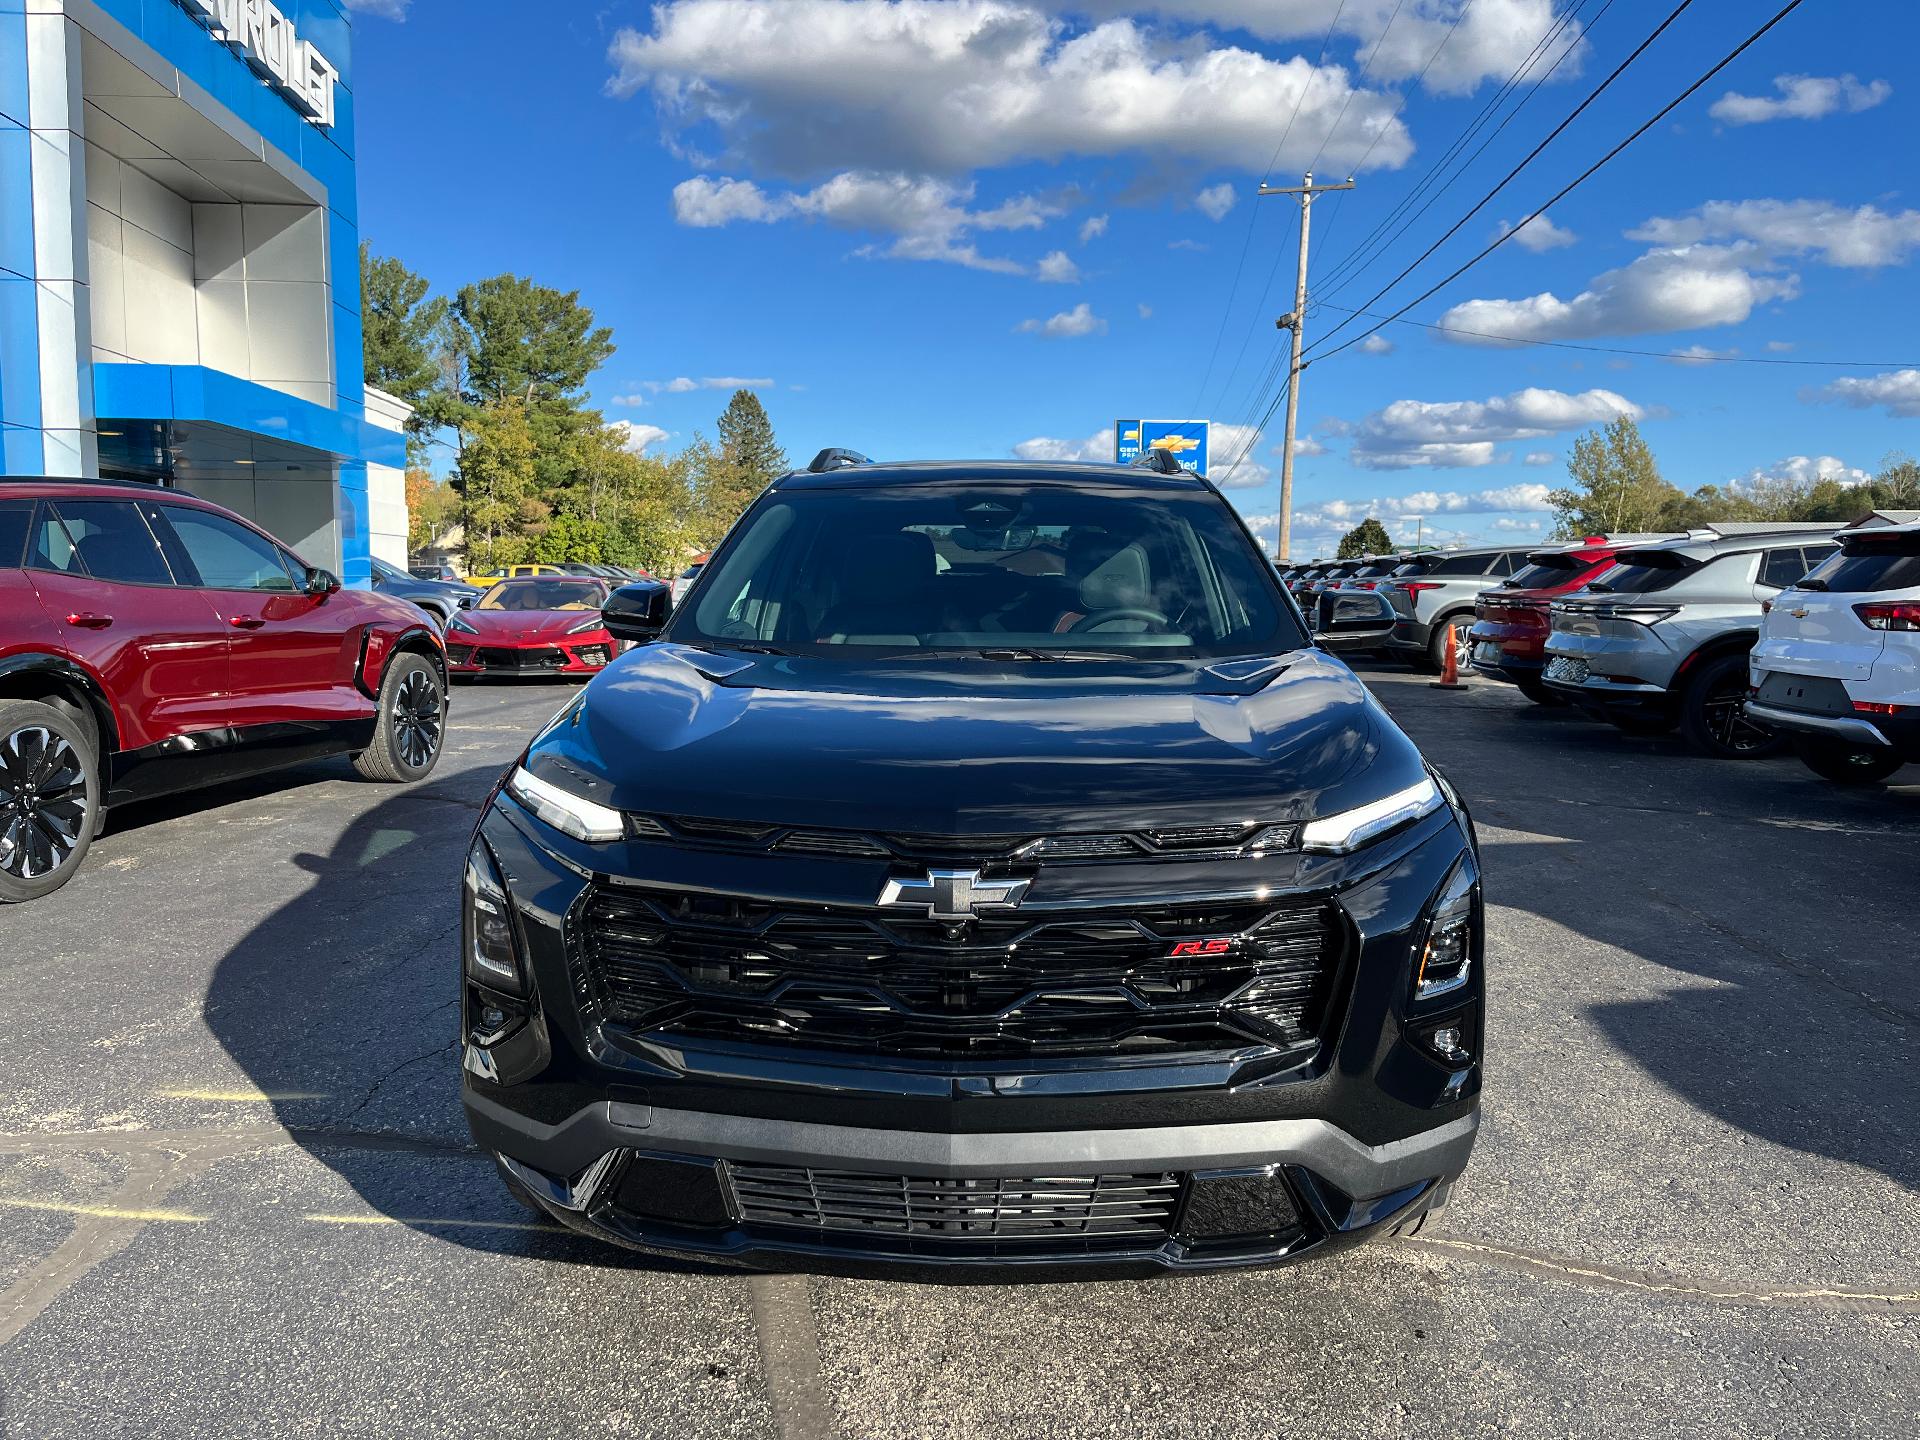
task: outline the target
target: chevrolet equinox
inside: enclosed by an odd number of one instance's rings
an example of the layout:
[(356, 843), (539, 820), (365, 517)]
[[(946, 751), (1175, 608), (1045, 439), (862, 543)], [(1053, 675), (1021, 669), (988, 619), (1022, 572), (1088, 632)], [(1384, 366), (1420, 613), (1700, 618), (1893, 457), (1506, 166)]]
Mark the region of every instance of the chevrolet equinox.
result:
[(735, 526), (679, 606), (653, 582), (614, 591), (605, 611), (613, 635), (642, 643), (599, 675), (537, 735), (488, 803), (471, 846), (463, 881), (463, 1091), (472, 1130), (519, 1201), (578, 1231), (638, 1248), (759, 1265), (1005, 1267), (1030, 1275), (1200, 1270), (1289, 1260), (1424, 1223), (1465, 1167), (1479, 1121), (1483, 910), (1475, 833), (1460, 800), (1346, 666), (1318, 647), (1248, 531), (1216, 488), (1169, 465), (879, 464), (831, 450), (770, 486)]

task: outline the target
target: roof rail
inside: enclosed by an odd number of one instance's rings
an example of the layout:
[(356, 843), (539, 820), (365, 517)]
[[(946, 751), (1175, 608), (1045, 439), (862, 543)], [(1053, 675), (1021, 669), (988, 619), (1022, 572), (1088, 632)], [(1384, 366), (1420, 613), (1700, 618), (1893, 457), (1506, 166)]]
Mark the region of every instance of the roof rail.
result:
[(806, 468), (808, 473), (818, 474), (855, 466), (872, 464), (870, 457), (847, 448), (830, 447), (820, 451)]
[(1187, 473), (1172, 452), (1163, 448), (1149, 447), (1132, 463), (1134, 467), (1145, 468), (1164, 475), (1178, 475)]
[(0, 473), (0, 484), (96, 485), (110, 487), (136, 488), (152, 491), (164, 489), (158, 482), (91, 476), (8, 475)]

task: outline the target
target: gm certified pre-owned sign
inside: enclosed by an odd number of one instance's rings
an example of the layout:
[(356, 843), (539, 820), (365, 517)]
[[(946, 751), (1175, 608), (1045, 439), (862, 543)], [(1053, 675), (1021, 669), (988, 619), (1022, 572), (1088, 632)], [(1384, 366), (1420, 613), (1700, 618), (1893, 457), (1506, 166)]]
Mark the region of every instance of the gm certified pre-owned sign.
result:
[(1186, 470), (1202, 476), (1208, 473), (1210, 422), (1202, 420), (1177, 421), (1161, 420), (1121, 420), (1116, 423), (1116, 459), (1123, 464), (1130, 464), (1139, 459), (1145, 448), (1166, 449)]
[(205, 23), (214, 37), (232, 47), (315, 125), (330, 129), (335, 122), (334, 89), (339, 71), (311, 43), (298, 37), (293, 24), (270, 0), (180, 0), (187, 10)]

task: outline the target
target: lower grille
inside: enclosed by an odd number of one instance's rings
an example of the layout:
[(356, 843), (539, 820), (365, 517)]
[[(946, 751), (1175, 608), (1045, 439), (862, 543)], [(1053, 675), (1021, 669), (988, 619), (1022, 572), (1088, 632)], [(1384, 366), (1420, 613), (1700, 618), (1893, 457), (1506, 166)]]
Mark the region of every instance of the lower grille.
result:
[(550, 647), (520, 648), (482, 647), (473, 652), (476, 662), (486, 669), (510, 671), (519, 670), (541, 670), (559, 668), (567, 662), (561, 649)]
[(1156, 911), (1098, 912), (1065, 918), (997, 917), (955, 926), (853, 910), (790, 910), (738, 900), (601, 886), (590, 892), (568, 927), (587, 992), (604, 1021), (654, 1033), (932, 1058), (1008, 1059), (1312, 1046), (1322, 1031), (1339, 950), (1335, 912), (1326, 904), (1189, 906)]
[(1019, 1178), (935, 1178), (729, 1163), (729, 1178), (744, 1223), (858, 1234), (963, 1242), (984, 1241), (1158, 1243), (1168, 1235), (1180, 1195), (1181, 1176), (1175, 1173)]

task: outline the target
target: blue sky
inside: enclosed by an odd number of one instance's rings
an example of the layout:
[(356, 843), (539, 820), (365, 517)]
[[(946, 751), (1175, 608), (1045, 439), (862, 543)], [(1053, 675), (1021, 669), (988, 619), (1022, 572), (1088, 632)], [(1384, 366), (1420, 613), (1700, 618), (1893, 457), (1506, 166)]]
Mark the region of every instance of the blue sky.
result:
[[(578, 290), (615, 331), (618, 356), (594, 379), (594, 397), (613, 416), (673, 447), (710, 428), (733, 383), (752, 381), (794, 456), (837, 443), (892, 457), (1105, 455), (1116, 417), (1212, 418), (1217, 480), (1269, 527), (1278, 507), (1277, 422), (1229, 478), (1243, 427), (1267, 409), (1266, 377), (1290, 306), (1297, 208), (1252, 192), (1316, 169), (1358, 187), (1317, 202), (1309, 342), (1328, 333), (1451, 225), (1659, 24), (1668, 3), (1605, 0), (674, 0), (540, 6), (506, 0), (360, 0), (355, 51), (364, 234), (446, 288), (505, 269)], [(1900, 188), (1919, 128), (1911, 71), (1920, 13), (1899, 3), (1806, 5), (1577, 191), (1407, 318), (1565, 345), (1736, 356), (1742, 361), (1868, 360), (1857, 368), (1673, 360), (1494, 342), (1399, 324), (1309, 370), (1300, 409), (1306, 454), (1297, 466), (1295, 556), (1327, 550), (1342, 529), (1378, 513), (1398, 538), (1480, 539), (1539, 535), (1579, 431), (1625, 411), (1676, 484), (1870, 470), (1916, 447), (1920, 214)], [(1696, 3), (1501, 195), (1372, 309), (1411, 301), (1678, 94), (1776, 7)], [(1370, 265), (1337, 268), (1429, 171), (1519, 67), (1531, 65), (1468, 149), (1485, 148)]]

